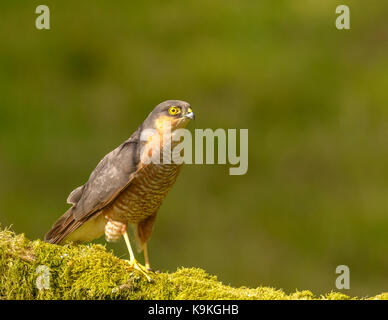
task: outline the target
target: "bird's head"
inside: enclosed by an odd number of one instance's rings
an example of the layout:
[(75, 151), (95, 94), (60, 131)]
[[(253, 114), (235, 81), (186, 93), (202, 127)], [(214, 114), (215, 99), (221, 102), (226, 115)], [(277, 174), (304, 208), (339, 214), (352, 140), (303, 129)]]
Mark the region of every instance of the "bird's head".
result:
[(177, 129), (186, 127), (190, 121), (194, 119), (194, 114), (190, 104), (184, 101), (178, 100), (168, 100), (159, 104), (155, 108), (150, 114), (147, 119), (153, 127), (162, 133), (166, 127), (166, 126), (170, 126), (170, 129), (172, 132)]

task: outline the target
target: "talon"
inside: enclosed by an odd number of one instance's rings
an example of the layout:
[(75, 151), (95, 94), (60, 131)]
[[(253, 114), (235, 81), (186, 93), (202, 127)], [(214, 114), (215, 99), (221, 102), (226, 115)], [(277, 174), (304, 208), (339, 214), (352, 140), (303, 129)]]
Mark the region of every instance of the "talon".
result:
[(125, 261), (129, 263), (129, 268), (135, 269), (135, 270), (139, 271), (142, 275), (146, 277), (146, 278), (150, 283), (154, 282), (152, 278), (146, 273), (149, 272), (146, 267), (145, 267), (139, 263), (134, 259), (132, 261), (126, 260)]
[(145, 266), (146, 270), (149, 272), (155, 273), (155, 271), (151, 269), (150, 265), (146, 263)]

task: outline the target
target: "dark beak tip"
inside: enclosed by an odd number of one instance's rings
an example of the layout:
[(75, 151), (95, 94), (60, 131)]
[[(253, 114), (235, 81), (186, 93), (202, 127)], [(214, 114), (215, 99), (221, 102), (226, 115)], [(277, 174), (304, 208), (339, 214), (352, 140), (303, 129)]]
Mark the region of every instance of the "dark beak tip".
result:
[(192, 120), (195, 120), (195, 116), (193, 112), (191, 112), (187, 114), (184, 116)]

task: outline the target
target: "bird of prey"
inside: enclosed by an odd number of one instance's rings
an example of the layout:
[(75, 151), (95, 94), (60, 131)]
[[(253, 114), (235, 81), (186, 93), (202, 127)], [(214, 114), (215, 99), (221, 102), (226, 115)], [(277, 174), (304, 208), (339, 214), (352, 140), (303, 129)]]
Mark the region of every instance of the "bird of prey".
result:
[[(147, 242), (150, 237), (158, 210), (163, 201), (175, 182), (183, 164), (172, 161), (162, 161), (166, 158), (164, 145), (168, 140), (172, 149), (176, 139), (171, 139), (177, 129), (186, 127), (190, 120), (194, 118), (194, 114), (189, 103), (178, 100), (169, 100), (158, 104), (128, 140), (106, 155), (92, 172), (87, 182), (70, 193), (66, 202), (72, 205), (59, 219), (45, 236), (45, 241), (55, 244), (60, 244), (68, 241), (81, 242), (94, 240), (105, 234), (105, 238), (109, 242), (117, 241), (123, 236), (129, 251), (130, 258), (129, 263), (130, 267), (139, 271), (150, 281), (149, 271), (151, 270), (148, 257)], [(137, 262), (133, 253), (127, 232), (127, 224), (134, 224), (136, 232), (136, 237), (144, 253), (145, 267)], [(144, 132), (153, 132), (155, 136), (149, 135), (144, 139)], [(153, 161), (157, 155), (160, 161)]]

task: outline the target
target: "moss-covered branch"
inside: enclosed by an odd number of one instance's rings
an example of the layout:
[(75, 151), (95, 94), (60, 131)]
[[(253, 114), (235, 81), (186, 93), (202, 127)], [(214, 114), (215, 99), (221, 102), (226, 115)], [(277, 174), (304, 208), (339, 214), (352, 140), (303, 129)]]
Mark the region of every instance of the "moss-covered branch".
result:
[[(349, 297), (340, 293), (332, 293), (319, 297), (315, 296), (309, 291), (296, 292), (288, 295), (282, 291), (267, 287), (251, 288), (234, 288), (224, 285), (214, 276), (209, 276), (204, 270), (196, 268), (179, 268), (175, 273), (161, 273), (153, 275), (154, 283), (149, 283), (135, 271), (126, 269), (127, 263), (106, 250), (104, 246), (92, 244), (86, 245), (68, 245), (60, 246), (48, 244), (39, 240), (29, 241), (22, 235), (16, 235), (8, 230), (0, 230), (0, 299), (349, 299)], [(379, 299), (388, 298), (388, 294), (383, 294), (374, 298)], [(45, 270), (49, 272), (49, 279), (43, 275)]]

